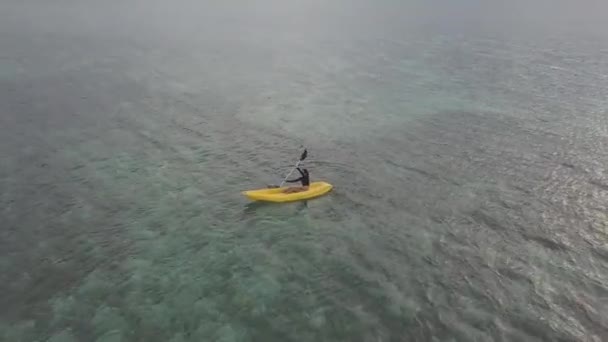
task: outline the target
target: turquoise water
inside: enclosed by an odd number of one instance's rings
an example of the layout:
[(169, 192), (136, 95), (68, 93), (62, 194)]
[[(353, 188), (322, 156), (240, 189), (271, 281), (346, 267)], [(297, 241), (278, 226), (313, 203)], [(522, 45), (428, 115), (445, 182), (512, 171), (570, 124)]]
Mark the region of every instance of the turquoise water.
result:
[[(137, 1), (100, 3), (63, 1), (55, 3), (5, 1), (0, 8), (0, 341), (602, 341), (608, 339), (607, 147), (608, 39), (600, 2), (578, 7), (545, 3), (501, 5), (468, 1), (447, 5), (386, 1), (298, 1), (145, 3)], [(336, 187), (330, 195), (307, 202), (273, 205), (248, 202), (239, 192), (281, 181), (304, 146), (311, 152), (305, 164), (314, 179), (329, 181)]]

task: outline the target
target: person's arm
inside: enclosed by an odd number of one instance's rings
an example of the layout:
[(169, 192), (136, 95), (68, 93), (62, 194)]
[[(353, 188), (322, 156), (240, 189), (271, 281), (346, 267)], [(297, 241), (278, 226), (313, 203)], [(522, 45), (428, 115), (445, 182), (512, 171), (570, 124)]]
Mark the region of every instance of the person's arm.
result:
[(302, 179), (302, 177), (299, 177), (301, 178), (291, 180), (287, 180), (284, 182), (291, 183), (296, 183), (301, 181)]
[(305, 176), (302, 170), (298, 167), (299, 168), (296, 168), (298, 172), (299, 172), (302, 177), (304, 177)]

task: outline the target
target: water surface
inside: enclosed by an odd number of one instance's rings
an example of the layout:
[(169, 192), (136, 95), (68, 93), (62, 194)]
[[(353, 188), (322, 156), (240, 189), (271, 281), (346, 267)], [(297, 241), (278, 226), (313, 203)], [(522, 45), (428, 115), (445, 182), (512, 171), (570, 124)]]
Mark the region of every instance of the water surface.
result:
[[(505, 4), (462, 0), (448, 4), (388, 1), (332, 1), (177, 2), (5, 1), (0, 6), (0, 341), (600, 341), (608, 339), (608, 178), (605, 171), (608, 160), (608, 29), (602, 17), (607, 6), (593, 0), (575, 5), (545, 1)], [(306, 164), (314, 178), (332, 182), (335, 192), (313, 201), (281, 205), (250, 204), (239, 192), (279, 181), (299, 154), (302, 145), (311, 151)]]

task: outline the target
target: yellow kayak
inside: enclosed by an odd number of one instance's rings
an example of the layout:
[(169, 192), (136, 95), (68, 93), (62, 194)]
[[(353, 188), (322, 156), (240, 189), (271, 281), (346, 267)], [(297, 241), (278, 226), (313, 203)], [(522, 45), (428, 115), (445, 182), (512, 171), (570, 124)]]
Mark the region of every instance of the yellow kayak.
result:
[(284, 190), (288, 187), (253, 190), (242, 192), (245, 196), (252, 200), (260, 201), (279, 202), (288, 202), (309, 199), (321, 196), (329, 192), (334, 187), (330, 184), (325, 182), (312, 182), (310, 185), (309, 190), (295, 193), (284, 193)]

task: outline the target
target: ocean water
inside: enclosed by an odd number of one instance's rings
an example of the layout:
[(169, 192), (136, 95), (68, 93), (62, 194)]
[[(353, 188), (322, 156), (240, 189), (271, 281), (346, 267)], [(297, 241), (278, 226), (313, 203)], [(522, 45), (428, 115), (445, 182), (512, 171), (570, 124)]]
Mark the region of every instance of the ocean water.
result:
[[(186, 1), (1, 1), (0, 6), (0, 342), (147, 341), (608, 341), (608, 26), (603, 18), (608, 6), (598, 1), (519, 1), (507, 3), (468, 0), (440, 2), (336, 0)], [(310, 151), (305, 164), (314, 179), (330, 181), (336, 188), (330, 195), (306, 202), (276, 205), (249, 202), (239, 192), (281, 181), (305, 145)]]

